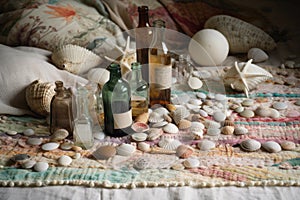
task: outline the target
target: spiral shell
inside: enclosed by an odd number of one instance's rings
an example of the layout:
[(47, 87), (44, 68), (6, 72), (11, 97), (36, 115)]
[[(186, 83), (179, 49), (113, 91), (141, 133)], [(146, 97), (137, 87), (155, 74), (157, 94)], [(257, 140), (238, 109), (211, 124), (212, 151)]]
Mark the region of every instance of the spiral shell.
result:
[(51, 100), (55, 94), (54, 88), (55, 88), (54, 84), (52, 84), (48, 82), (44, 82), (44, 83), (40, 80), (34, 80), (26, 89), (26, 101), (31, 110), (36, 113), (40, 115), (45, 116), (49, 115), (50, 111)]
[(74, 74), (83, 74), (87, 72), (91, 69), (102, 63), (102, 59), (97, 55), (91, 51), (83, 47), (76, 45), (70, 44), (66, 44), (68, 45), (64, 45), (57, 49), (53, 51), (51, 58), (53, 62), (58, 68), (66, 70)]

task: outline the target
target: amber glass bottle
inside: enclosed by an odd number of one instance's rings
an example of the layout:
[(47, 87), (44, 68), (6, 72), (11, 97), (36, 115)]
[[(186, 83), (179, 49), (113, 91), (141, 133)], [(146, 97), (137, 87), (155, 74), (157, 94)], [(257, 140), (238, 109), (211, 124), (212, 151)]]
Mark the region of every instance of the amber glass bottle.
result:
[(121, 77), (121, 67), (117, 64), (112, 64), (107, 68), (110, 72), (110, 77), (109, 81), (105, 83), (102, 89), (102, 96), (104, 111), (104, 132), (108, 135), (114, 137), (121, 137), (126, 135), (130, 133), (132, 121), (131, 100), (131, 91), (129, 83)]
[(156, 104), (160, 104), (164, 106), (170, 103), (171, 92), (172, 76), (172, 72), (171, 57), (166, 45), (164, 41), (164, 36), (165, 22), (162, 20), (155, 20), (153, 23), (154, 28), (153, 29), (154, 31), (153, 40), (150, 46), (149, 53), (149, 68), (150, 98), (150, 107)]
[(72, 136), (73, 130), (73, 120), (72, 99), (72, 94), (70, 90), (65, 88), (62, 81), (56, 81), (55, 83), (56, 87), (55, 89), (56, 93), (54, 97), (53, 97), (51, 101), (50, 114), (50, 132), (53, 133), (58, 129), (62, 128), (67, 130), (68, 131), (70, 136)]
[(149, 69), (148, 64), (149, 60), (148, 55), (149, 46), (151, 42), (151, 38), (152, 38), (149, 20), (148, 10), (148, 6), (139, 6), (138, 9), (139, 14), (138, 25), (136, 31), (136, 42), (137, 62), (139, 62), (142, 66), (142, 75), (143, 79), (147, 82), (149, 82)]

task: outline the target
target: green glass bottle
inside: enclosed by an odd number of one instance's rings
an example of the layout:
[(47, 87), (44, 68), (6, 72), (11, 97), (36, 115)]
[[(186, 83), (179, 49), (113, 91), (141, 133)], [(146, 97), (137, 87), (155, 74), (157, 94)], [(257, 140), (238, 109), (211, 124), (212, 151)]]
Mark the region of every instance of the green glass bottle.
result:
[(131, 100), (132, 114), (133, 118), (134, 118), (143, 113), (147, 113), (148, 111), (148, 84), (142, 77), (142, 66), (139, 62), (135, 62), (131, 64), (131, 76), (129, 80), (129, 82), (131, 89)]
[(104, 110), (104, 131), (106, 135), (114, 137), (120, 137), (125, 136), (131, 133), (132, 116), (131, 105), (131, 90), (130, 86), (128, 82), (122, 78), (120, 65), (114, 63), (109, 66), (108, 69), (110, 72), (110, 77), (109, 81), (105, 83), (102, 89), (102, 98)]

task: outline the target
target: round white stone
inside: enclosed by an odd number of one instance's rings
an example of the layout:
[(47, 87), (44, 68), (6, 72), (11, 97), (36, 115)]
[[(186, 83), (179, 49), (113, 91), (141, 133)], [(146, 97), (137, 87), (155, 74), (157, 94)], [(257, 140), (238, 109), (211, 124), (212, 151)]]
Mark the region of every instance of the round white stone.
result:
[(22, 163), (22, 167), (25, 169), (29, 169), (33, 167), (34, 167), (34, 166), (36, 163), (37, 162), (33, 160), (30, 160), (26, 161)]
[(284, 102), (276, 102), (273, 104), (273, 108), (277, 110), (282, 110), (287, 109), (288, 105)]
[(213, 119), (218, 122), (221, 122), (225, 120), (226, 118), (226, 114), (224, 112), (220, 111), (217, 111), (213, 113)]
[(204, 93), (200, 92), (196, 94), (197, 97), (201, 99), (206, 99), (207, 95)]
[(220, 135), (221, 131), (220, 129), (216, 128), (208, 128), (207, 131), (207, 135), (212, 136), (216, 136)]
[(35, 131), (34, 130), (29, 128), (29, 129), (24, 130), (23, 134), (26, 136), (31, 136), (35, 134)]
[(42, 139), (40, 138), (28, 138), (27, 140), (27, 144), (32, 145), (38, 145), (42, 144)]
[(215, 100), (219, 101), (223, 101), (227, 100), (227, 99), (226, 95), (220, 94), (216, 94), (215, 96)]
[(12, 131), (10, 130), (6, 132), (8, 135), (13, 136), (17, 134), (19, 132), (15, 131)]
[(247, 99), (243, 101), (242, 104), (243, 106), (247, 106), (248, 107), (253, 105), (254, 104), (254, 100), (250, 99)]
[(58, 148), (59, 146), (59, 144), (58, 143), (50, 142), (51, 143), (47, 143), (43, 144), (41, 148), (46, 151), (50, 151)]
[(69, 166), (72, 162), (72, 158), (66, 155), (61, 156), (58, 160), (58, 164), (64, 166)]
[(47, 170), (49, 166), (49, 164), (45, 162), (37, 162), (34, 166), (34, 170), (38, 172), (42, 172)]

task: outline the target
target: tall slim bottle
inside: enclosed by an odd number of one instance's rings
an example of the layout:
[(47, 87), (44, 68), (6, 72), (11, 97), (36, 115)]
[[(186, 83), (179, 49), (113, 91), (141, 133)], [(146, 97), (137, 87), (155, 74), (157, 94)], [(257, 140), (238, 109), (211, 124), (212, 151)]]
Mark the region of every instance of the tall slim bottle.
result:
[(88, 90), (83, 87), (79, 87), (77, 90), (76, 95), (76, 101), (75, 99), (76, 105), (76, 117), (74, 121), (74, 131), (73, 136), (75, 145), (80, 146), (86, 149), (88, 149), (92, 147), (94, 143), (94, 140), (92, 130), (92, 120), (89, 113)]
[(136, 31), (136, 42), (137, 62), (139, 62), (142, 66), (142, 75), (143, 79), (147, 82), (149, 82), (149, 68), (148, 64), (149, 60), (148, 55), (149, 46), (151, 42), (151, 38), (152, 38), (149, 20), (148, 7), (146, 6), (139, 6), (138, 9), (139, 14), (139, 18), (138, 25)]
[(172, 72), (171, 57), (166, 45), (164, 41), (165, 23), (163, 20), (155, 20), (153, 23), (154, 29), (153, 27), (154, 32), (153, 39), (149, 51), (149, 73), (150, 79), (149, 77), (150, 83), (150, 107), (156, 104), (160, 104), (164, 106), (167, 104), (170, 104), (171, 92), (172, 76)]
[(131, 100), (131, 91), (129, 83), (121, 77), (121, 67), (117, 64), (112, 64), (107, 68), (110, 72), (110, 77), (109, 81), (105, 83), (102, 89), (102, 96), (104, 111), (104, 130), (105, 134), (114, 137), (120, 137), (125, 136), (130, 133), (132, 121)]

